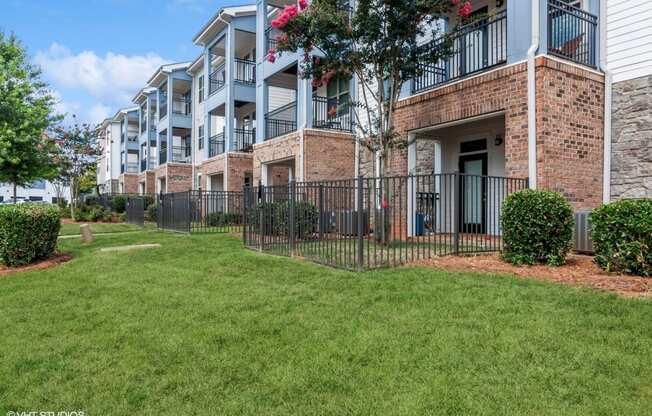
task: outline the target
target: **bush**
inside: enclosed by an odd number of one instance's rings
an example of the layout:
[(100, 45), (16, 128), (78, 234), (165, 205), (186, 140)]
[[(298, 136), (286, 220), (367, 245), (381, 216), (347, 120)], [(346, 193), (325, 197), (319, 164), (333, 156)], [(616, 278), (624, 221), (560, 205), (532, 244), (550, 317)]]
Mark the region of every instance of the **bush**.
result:
[(237, 225), (242, 223), (242, 214), (238, 213), (213, 212), (206, 215), (205, 221), (207, 226), (212, 227), (220, 227), (230, 225)]
[[(262, 203), (256, 206), (249, 214), (254, 228), (254, 231), (260, 233), (260, 216), (263, 215), (264, 229), (262, 233), (266, 235), (278, 235), (289, 236), (289, 204), (286, 200), (282, 202), (266, 203)], [(318, 213), (316, 208), (312, 203), (303, 201), (295, 202), (295, 210), (294, 233), (296, 238), (303, 238), (311, 234), (317, 229), (318, 223)]]
[(145, 213), (145, 219), (148, 221), (152, 222), (156, 222), (157, 220), (157, 206), (155, 203), (151, 203), (153, 204), (148, 205)]
[(113, 196), (111, 201), (111, 205), (113, 212), (115, 212), (119, 214), (124, 213), (126, 208), (127, 197), (123, 195), (116, 195), (114, 196)]
[(540, 263), (556, 266), (564, 264), (566, 256), (571, 247), (574, 220), (572, 208), (562, 196), (554, 192), (549, 191), (525, 189), (514, 193), (508, 196), (503, 203), (502, 214), (503, 239), (504, 243), (503, 259), (514, 264), (531, 264)]
[(23, 205), (12, 205), (0, 207), (0, 261), (8, 266), (13, 267), (28, 264), (41, 259), (48, 258), (54, 253), (60, 228), (60, 209), (53, 205), (35, 205), (25, 204)]
[(605, 271), (640, 275), (648, 277), (652, 276), (652, 200), (623, 200), (604, 205), (593, 211), (590, 218), (592, 225), (592, 238), (596, 263)]

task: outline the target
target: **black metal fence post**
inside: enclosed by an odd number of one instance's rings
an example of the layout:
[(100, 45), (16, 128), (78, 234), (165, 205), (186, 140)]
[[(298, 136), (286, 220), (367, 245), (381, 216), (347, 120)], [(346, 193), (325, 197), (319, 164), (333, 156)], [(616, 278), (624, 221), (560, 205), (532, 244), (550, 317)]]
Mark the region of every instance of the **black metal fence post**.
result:
[(453, 242), (453, 250), (455, 255), (459, 255), (460, 234), (459, 230), (460, 212), (460, 200), (459, 196), (460, 188), (460, 176), (459, 172), (454, 172), (453, 186), (451, 192), (451, 200), (453, 208), (451, 222), (452, 220)]
[(363, 178), (360, 174), (357, 179), (357, 199), (356, 203), (357, 215), (357, 257), (358, 269), (361, 270), (364, 268), (364, 223), (363, 201), (364, 195), (363, 183)]
[(289, 252), (290, 256), (294, 256), (295, 242), (295, 236), (296, 204), (295, 200), (296, 196), (296, 182), (293, 180), (291, 180), (289, 186), (288, 211), (288, 240)]

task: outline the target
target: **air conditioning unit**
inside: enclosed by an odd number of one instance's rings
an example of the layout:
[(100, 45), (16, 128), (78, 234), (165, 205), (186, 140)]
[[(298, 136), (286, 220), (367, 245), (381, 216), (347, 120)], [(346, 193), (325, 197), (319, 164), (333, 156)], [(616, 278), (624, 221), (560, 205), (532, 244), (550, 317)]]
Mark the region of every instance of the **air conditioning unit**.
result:
[(574, 243), (574, 250), (581, 253), (593, 253), (592, 234), (590, 219), (590, 211), (579, 211), (575, 213)]

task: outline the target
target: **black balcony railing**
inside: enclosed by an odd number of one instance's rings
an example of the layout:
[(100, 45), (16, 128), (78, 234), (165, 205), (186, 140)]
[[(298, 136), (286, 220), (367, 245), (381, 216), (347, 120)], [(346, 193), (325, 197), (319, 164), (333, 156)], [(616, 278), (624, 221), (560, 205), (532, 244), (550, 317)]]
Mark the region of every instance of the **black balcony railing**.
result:
[(138, 173), (138, 162), (127, 162), (126, 167), (126, 172), (129, 173)]
[(235, 58), (235, 75), (234, 79), (238, 82), (250, 84), (255, 84), (256, 78), (255, 79), (256, 71), (256, 65), (254, 61)]
[(172, 155), (171, 162), (182, 163), (191, 163), (191, 147), (188, 143), (188, 145), (178, 146), (172, 146)]
[(277, 36), (279, 32), (275, 29), (270, 26), (265, 31), (265, 47), (266, 45), (265, 55), (268, 55), (267, 54), (270, 49), (274, 49), (275, 50), (277, 46), (276, 36)]
[(138, 141), (138, 135), (131, 135), (133, 136), (128, 136), (128, 142), (135, 143), (139, 142)]
[(165, 143), (161, 143), (161, 147), (159, 151), (159, 164), (161, 165), (167, 163), (167, 144)]
[(172, 106), (174, 114), (180, 115), (187, 116), (191, 115), (191, 110), (192, 104), (190, 95), (179, 95), (173, 97)]
[(596, 37), (598, 22), (597, 16), (559, 0), (548, 0), (548, 52), (552, 55), (566, 59), (582, 65), (596, 67)]
[(507, 59), (507, 15), (504, 11), (495, 15), (477, 21), (463, 27), (454, 33), (450, 35), (450, 47), (446, 56), (433, 63), (427, 58), (435, 53), (444, 49), (447, 39), (443, 38), (432, 41), (423, 47), (423, 57), (419, 66), (421, 72), (413, 81), (413, 92), (420, 92), (475, 73), (506, 63)]
[(120, 169), (121, 174), (124, 173), (125, 173), (125, 165), (126, 164), (122, 163), (121, 162)]
[(265, 139), (271, 139), (294, 131), (297, 129), (296, 116), (296, 102), (292, 102), (272, 111), (265, 115)]
[(234, 129), (234, 139), (231, 144), (232, 151), (245, 152), (251, 152), (253, 149), (253, 144), (255, 141), (255, 129)]
[(329, 99), (325, 97), (313, 96), (313, 127), (322, 129), (326, 129), (350, 132), (353, 131), (353, 125), (354, 121), (353, 108), (348, 100)]
[(159, 119), (162, 119), (167, 116), (167, 98), (166, 96), (162, 96), (162, 101), (159, 107)]
[(225, 70), (224, 65), (222, 65), (216, 69), (210, 74), (209, 79), (209, 96), (215, 93), (222, 88), (225, 84)]
[(147, 160), (145, 159), (141, 159), (140, 164), (140, 171), (142, 172), (147, 170)]
[(213, 157), (218, 155), (224, 153), (225, 149), (224, 133), (220, 133), (209, 138), (209, 157)]

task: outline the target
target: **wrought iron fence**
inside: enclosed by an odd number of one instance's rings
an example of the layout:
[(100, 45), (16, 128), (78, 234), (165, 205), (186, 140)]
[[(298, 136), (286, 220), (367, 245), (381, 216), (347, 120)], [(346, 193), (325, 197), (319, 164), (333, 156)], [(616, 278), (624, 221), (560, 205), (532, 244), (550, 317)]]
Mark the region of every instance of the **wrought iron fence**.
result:
[(335, 99), (330, 99), (326, 97), (313, 96), (313, 127), (317, 128), (351, 132), (353, 129), (353, 120), (354, 118), (352, 105), (347, 101)]
[(209, 75), (209, 96), (215, 93), (222, 88), (225, 84), (225, 69), (223, 64), (215, 70)]
[(173, 231), (193, 233), (198, 232), (223, 233), (234, 232), (241, 233), (243, 224), (243, 192), (192, 190), (191, 191), (163, 194), (159, 195), (158, 204), (157, 227)]
[(255, 141), (255, 128), (250, 129), (244, 128), (246, 129), (234, 129), (234, 139), (231, 144), (232, 150), (243, 152), (249, 152), (253, 151), (253, 144)]
[(503, 200), (511, 193), (527, 187), (527, 179), (454, 174), (376, 178), (360, 178), (348, 180), (312, 183), (291, 183), (285, 186), (245, 188), (243, 241), (247, 247), (269, 253), (300, 256), (319, 263), (350, 269), (370, 269), (397, 265), (441, 255), (499, 251), (502, 247), (501, 213)]
[(296, 115), (297, 117), (297, 103), (294, 101), (273, 110), (265, 115), (265, 136), (266, 140), (286, 134), (295, 131), (297, 128)]
[(146, 198), (143, 196), (128, 196), (125, 205), (126, 219), (127, 223), (142, 226), (144, 225), (144, 214), (146, 207)]
[(209, 138), (209, 157), (213, 157), (218, 155), (224, 153), (225, 149), (224, 133), (220, 133)]
[[(436, 39), (423, 47), (423, 57), (419, 66), (422, 72), (413, 81), (413, 92), (418, 92), (433, 88), (442, 84), (503, 64), (507, 61), (507, 15), (504, 11), (492, 16), (488, 17), (464, 26), (447, 38)], [(448, 55), (433, 64), (427, 57), (440, 51), (447, 51)]]
[(180, 115), (187, 116), (191, 115), (192, 105), (192, 101), (189, 93), (182, 95), (180, 94), (176, 95), (173, 98), (172, 105), (173, 113)]
[(579, 8), (559, 0), (548, 0), (548, 53), (584, 65), (592, 67), (596, 67), (596, 37), (598, 22), (598, 17)]

